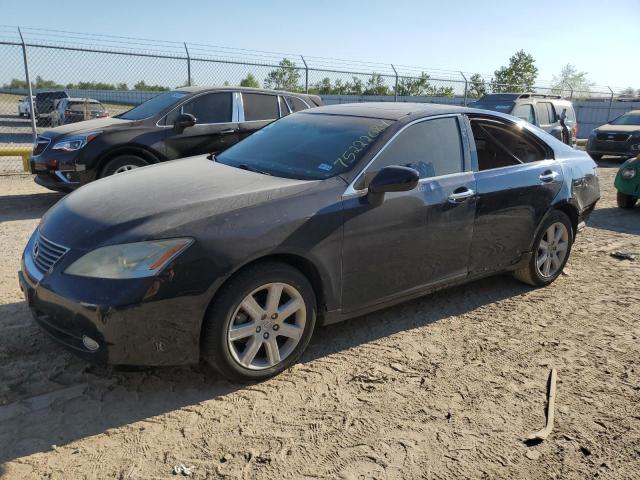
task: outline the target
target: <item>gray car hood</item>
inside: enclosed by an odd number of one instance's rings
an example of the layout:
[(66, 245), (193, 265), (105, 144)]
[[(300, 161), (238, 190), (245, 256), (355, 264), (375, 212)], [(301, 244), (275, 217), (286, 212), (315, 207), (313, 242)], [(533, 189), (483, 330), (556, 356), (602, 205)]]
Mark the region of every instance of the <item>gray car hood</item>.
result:
[(288, 179), (260, 174), (213, 162), (204, 155), (141, 168), (96, 181), (83, 187), (68, 195), (48, 211), (41, 223), (41, 233), (51, 240), (64, 246), (89, 249), (102, 245), (164, 237), (168, 233), (174, 233), (190, 223), (224, 214), (240, 215), (242, 209), (299, 193), (321, 182)]
[(83, 133), (98, 131), (133, 122), (132, 120), (126, 120), (118, 118), (108, 117), (104, 118), (94, 119), (64, 125), (48, 130), (41, 135), (43, 136), (54, 139), (64, 135)]
[(617, 125), (606, 124), (595, 129), (600, 132), (607, 133), (613, 133), (617, 132), (628, 133), (632, 133), (636, 131), (640, 131), (640, 125)]

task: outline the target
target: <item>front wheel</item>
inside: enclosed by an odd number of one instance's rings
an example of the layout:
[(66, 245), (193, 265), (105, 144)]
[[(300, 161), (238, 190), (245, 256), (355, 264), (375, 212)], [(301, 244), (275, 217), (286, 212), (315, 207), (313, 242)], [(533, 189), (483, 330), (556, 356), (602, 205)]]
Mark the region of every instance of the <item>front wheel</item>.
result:
[(202, 357), (229, 380), (243, 382), (264, 380), (280, 373), (298, 360), (308, 345), (316, 323), (316, 299), (312, 286), (301, 272), (287, 264), (279, 262), (266, 262), (248, 268), (240, 272), (227, 283), (216, 296), (204, 321), (202, 336)]
[(142, 158), (135, 155), (121, 155), (109, 160), (102, 170), (100, 176), (100, 178), (126, 172), (149, 164)]
[(561, 211), (553, 210), (545, 219), (534, 241), (531, 259), (526, 266), (514, 272), (514, 276), (519, 280), (533, 286), (546, 286), (553, 282), (561, 273), (569, 257), (573, 240), (573, 229), (569, 217)]
[(622, 208), (627, 209), (633, 208), (639, 198), (631, 195), (628, 195), (618, 191), (617, 194), (617, 203), (618, 207)]

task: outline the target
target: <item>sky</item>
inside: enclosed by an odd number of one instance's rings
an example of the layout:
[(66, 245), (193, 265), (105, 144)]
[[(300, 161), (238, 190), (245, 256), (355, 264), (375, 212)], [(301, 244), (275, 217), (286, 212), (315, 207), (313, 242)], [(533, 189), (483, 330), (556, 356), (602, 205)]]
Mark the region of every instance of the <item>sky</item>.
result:
[[(540, 80), (550, 81), (567, 62), (588, 73), (588, 79), (599, 85), (640, 88), (640, 0), (594, 1), (482, 1), (353, 0), (305, 2), (301, 0), (243, 1), (225, 2), (189, 0), (184, 2), (110, 0), (106, 2), (31, 0), (27, 3), (10, 0), (0, 0), (0, 24), (48, 28), (70, 31), (217, 45), (254, 50), (261, 50), (354, 60), (361, 60), (487, 74), (506, 64), (515, 51), (523, 49), (535, 58)], [(60, 18), (54, 12), (64, 12)]]

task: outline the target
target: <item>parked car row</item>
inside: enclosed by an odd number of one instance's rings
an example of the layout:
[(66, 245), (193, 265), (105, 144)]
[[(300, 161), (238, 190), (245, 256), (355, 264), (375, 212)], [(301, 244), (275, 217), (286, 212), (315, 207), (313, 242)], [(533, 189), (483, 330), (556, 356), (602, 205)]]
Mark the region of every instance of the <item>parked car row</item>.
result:
[[(95, 179), (105, 177), (66, 196), (48, 211), (25, 247), (19, 280), (36, 322), (65, 347), (93, 362), (129, 365), (186, 365), (202, 358), (233, 381), (255, 381), (273, 376), (299, 360), (317, 325), (345, 320), (443, 288), (505, 271), (533, 286), (547, 286), (560, 275), (579, 231), (600, 199), (596, 164), (585, 152), (577, 151), (535, 125), (501, 112), (442, 105), (403, 103), (370, 103), (321, 106), (318, 97), (277, 91), (191, 87), (167, 92), (115, 118), (93, 120), (59, 127), (39, 136), (31, 163), (37, 182), (68, 191)], [(186, 156), (191, 158), (151, 165)]]

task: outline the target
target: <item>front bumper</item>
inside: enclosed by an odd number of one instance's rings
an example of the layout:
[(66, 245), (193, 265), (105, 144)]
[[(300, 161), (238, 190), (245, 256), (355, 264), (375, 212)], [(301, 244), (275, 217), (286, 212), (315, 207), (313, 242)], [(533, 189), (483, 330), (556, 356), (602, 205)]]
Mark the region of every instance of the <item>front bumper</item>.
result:
[(586, 151), (590, 154), (601, 155), (622, 156), (626, 157), (638, 155), (640, 152), (640, 138), (635, 137), (625, 141), (606, 141), (594, 139), (589, 139), (587, 145)]
[(38, 184), (48, 189), (68, 193), (76, 189), (82, 185), (82, 183), (78, 181), (72, 181), (66, 176), (66, 172), (56, 171), (51, 171), (39, 172), (32, 169), (32, 173), (35, 173), (34, 181)]
[(185, 295), (172, 297), (167, 294), (165, 284), (171, 281), (161, 277), (130, 280), (111, 280), (76, 277), (61, 273), (72, 261), (62, 261), (50, 272), (42, 273), (31, 259), (33, 237), (27, 245), (22, 260), (22, 269), (18, 274), (21, 290), (36, 322), (43, 330), (64, 347), (87, 361), (100, 364), (152, 366), (195, 364), (199, 359), (199, 341), (202, 316), (206, 306), (206, 300), (200, 296)]

